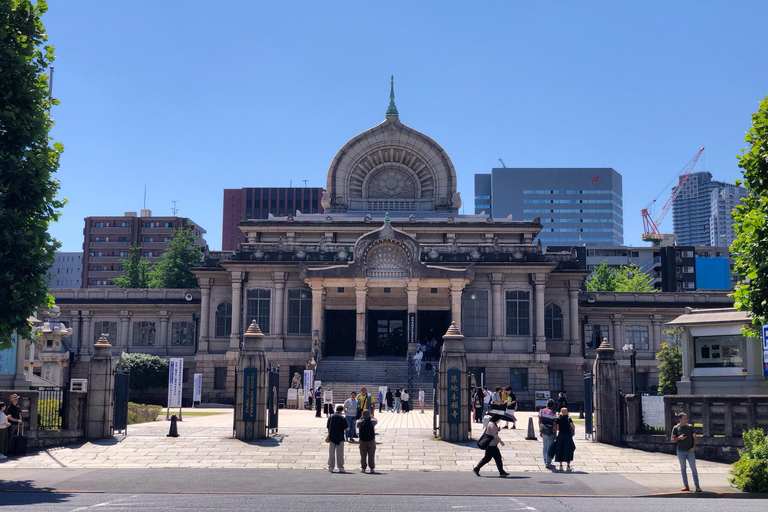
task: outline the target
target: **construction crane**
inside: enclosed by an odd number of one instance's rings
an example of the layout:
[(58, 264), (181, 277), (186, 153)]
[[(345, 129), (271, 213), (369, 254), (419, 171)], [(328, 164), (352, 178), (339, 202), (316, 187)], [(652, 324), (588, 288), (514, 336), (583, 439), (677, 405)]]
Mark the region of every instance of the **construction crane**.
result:
[(661, 224), (686, 182), (704, 150), (703, 146), (687, 165), (683, 169), (676, 178), (678, 182), (661, 210), (654, 220), (648, 210), (650, 209), (675, 180), (669, 183), (647, 206), (641, 210), (644, 229), (642, 240), (652, 242), (653, 245), (659, 245), (664, 237), (659, 230)]

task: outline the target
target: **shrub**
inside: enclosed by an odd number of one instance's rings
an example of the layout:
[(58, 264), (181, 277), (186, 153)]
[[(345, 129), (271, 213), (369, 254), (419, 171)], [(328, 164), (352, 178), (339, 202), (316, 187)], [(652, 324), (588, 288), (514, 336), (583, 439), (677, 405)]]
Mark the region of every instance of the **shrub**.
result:
[(61, 427), (61, 401), (57, 399), (44, 399), (38, 401), (38, 424), (44, 428), (53, 428), (53, 429)]
[(768, 492), (768, 438), (761, 429), (757, 428), (743, 433), (743, 438), (745, 447), (738, 461), (734, 463), (730, 472), (734, 478), (729, 478), (729, 482), (743, 492)]
[(141, 390), (153, 388), (166, 388), (168, 384), (169, 360), (154, 355), (139, 353), (122, 353), (119, 365), (120, 369), (130, 371), (130, 377), (129, 384), (131, 389), (136, 390)]
[(133, 424), (156, 421), (155, 420), (162, 410), (162, 406), (153, 405), (137, 404), (129, 401), (128, 406), (128, 424)]

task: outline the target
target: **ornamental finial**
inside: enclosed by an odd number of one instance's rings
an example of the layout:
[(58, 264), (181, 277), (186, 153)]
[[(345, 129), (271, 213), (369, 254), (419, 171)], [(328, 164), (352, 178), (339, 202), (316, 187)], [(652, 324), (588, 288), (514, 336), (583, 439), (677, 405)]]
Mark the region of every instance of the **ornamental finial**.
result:
[(398, 112), (395, 104), (394, 83), (394, 77), (392, 74), (391, 79), (391, 84), (390, 101), (389, 106), (386, 112), (386, 116), (398, 116)]

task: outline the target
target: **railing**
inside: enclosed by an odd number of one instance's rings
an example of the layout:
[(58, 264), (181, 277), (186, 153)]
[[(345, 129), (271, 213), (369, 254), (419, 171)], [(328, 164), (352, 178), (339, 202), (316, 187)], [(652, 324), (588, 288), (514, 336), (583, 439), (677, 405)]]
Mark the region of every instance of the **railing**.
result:
[(63, 428), (63, 413), (66, 409), (65, 398), (66, 387), (35, 387), (39, 394), (37, 405), (37, 430), (58, 430)]
[(644, 265), (640, 268), (640, 272), (647, 273), (653, 268), (661, 264), (661, 260), (660, 256), (656, 256), (650, 261)]
[(671, 429), (677, 422), (675, 415), (680, 412), (685, 412), (688, 417), (688, 422), (694, 426), (697, 434), (706, 437), (712, 436), (730, 438), (740, 438), (743, 431), (758, 428), (768, 431), (768, 396), (762, 395), (672, 395), (664, 397), (666, 428), (667, 435), (671, 434)]

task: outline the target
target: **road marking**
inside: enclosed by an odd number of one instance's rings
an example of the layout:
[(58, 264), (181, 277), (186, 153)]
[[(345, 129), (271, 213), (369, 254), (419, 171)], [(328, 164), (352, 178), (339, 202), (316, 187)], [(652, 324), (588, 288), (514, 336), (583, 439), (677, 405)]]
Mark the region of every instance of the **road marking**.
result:
[(115, 500), (105, 502), (96, 504), (90, 506), (77, 508), (71, 512), (75, 512), (89, 510), (109, 505), (113, 505), (125, 500), (137, 497), (138, 495), (133, 494), (133, 495), (128, 496)]
[(525, 510), (539, 512), (536, 508), (528, 506), (519, 500), (515, 498), (510, 498), (510, 500), (516, 502), (519, 506), (520, 504), (521, 508), (515, 509), (512, 510)]

